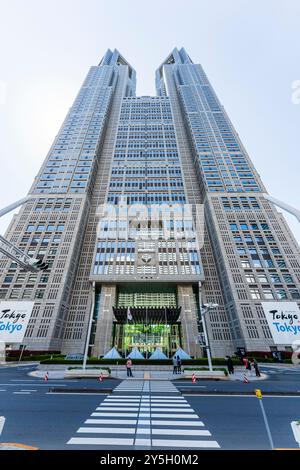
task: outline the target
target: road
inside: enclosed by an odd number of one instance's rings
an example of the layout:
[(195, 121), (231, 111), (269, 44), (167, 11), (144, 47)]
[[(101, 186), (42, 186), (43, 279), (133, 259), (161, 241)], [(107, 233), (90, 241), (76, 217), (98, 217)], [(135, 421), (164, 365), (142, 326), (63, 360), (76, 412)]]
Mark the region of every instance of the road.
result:
[[(262, 368), (269, 371), (269, 380), (247, 384), (232, 382), (214, 382), (202, 381), (193, 385), (195, 394), (191, 395), (185, 394), (185, 387), (191, 388), (191, 382), (181, 381), (105, 380), (102, 384), (95, 380), (51, 380), (47, 383), (41, 380), (27, 375), (35, 366), (0, 367), (0, 415), (6, 416), (6, 423), (0, 441), (21, 443), (43, 449), (194, 449), (266, 449), (270, 448), (258, 400), (253, 393), (255, 387), (275, 392), (300, 390), (300, 368), (295, 369), (272, 367)], [(290, 422), (300, 418), (300, 396), (279, 396), (275, 395), (262, 398), (268, 418), (275, 448), (295, 448), (296, 444), (290, 426)], [(92, 388), (112, 387), (115, 391), (111, 394), (68, 393), (69, 388), (81, 389), (85, 387)], [(220, 393), (228, 390), (245, 391), (250, 395), (232, 396)], [(51, 387), (65, 391), (62, 393), (48, 393)], [(218, 397), (212, 393), (216, 390), (219, 392)]]

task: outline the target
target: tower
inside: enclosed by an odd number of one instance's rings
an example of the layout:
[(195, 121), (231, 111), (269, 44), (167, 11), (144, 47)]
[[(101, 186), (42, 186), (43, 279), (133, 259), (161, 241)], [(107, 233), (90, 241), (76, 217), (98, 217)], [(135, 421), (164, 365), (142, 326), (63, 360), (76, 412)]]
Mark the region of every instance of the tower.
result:
[[(6, 259), (0, 259), (0, 299), (34, 300), (35, 306), (27, 329), (25, 342), (28, 349), (83, 353), (90, 316), (94, 320), (89, 341), (91, 354), (101, 356), (114, 345), (123, 355), (136, 346), (146, 357), (158, 347), (167, 355), (172, 355), (179, 346), (195, 357), (202, 355), (200, 306), (208, 301), (219, 305), (206, 316), (213, 356), (224, 356), (241, 346), (253, 352), (287, 348), (283, 343), (275, 345), (263, 307), (263, 302), (300, 302), (299, 285), (299, 248), (282, 216), (263, 196), (266, 190), (224, 109), (200, 65), (194, 64), (184, 49), (174, 49), (156, 72), (157, 96), (135, 96), (136, 72), (118, 51), (107, 51), (99, 65), (91, 68), (30, 190), (34, 198), (24, 206), (11, 222), (5, 237), (30, 255), (46, 259), (50, 269), (40, 274), (27, 273)], [(149, 206), (159, 215), (149, 222)], [(205, 220), (204, 227), (196, 223), (203, 213)], [(182, 207), (192, 208), (183, 216)]]

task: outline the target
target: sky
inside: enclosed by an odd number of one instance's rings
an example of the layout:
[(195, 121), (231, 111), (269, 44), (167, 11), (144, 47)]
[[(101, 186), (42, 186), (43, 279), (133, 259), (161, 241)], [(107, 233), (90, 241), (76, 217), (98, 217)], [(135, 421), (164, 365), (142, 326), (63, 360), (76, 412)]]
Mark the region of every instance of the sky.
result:
[[(300, 4), (298, 0), (181, 0), (0, 0), (0, 208), (26, 195), (66, 115), (91, 65), (97, 65), (108, 48), (117, 48), (137, 71), (137, 95), (155, 95), (154, 72), (174, 47), (185, 47), (193, 62), (202, 64), (221, 102), (224, 106), (270, 194), (299, 209), (300, 205), (300, 193), (299, 189), (300, 165), (299, 153), (300, 93), (295, 94), (300, 87)], [(300, 243), (300, 225), (292, 215), (285, 216), (296, 238)], [(4, 233), (12, 216), (8, 215), (0, 219), (0, 235)]]

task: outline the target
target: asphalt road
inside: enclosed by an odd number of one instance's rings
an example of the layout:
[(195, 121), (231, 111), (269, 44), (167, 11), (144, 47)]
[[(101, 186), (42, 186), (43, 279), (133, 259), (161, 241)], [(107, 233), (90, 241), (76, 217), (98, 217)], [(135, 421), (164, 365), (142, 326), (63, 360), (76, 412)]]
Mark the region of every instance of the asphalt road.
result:
[[(275, 392), (300, 390), (300, 369), (281, 369), (268, 367), (270, 374), (269, 380), (247, 384), (232, 382), (202, 382), (194, 385), (203, 395), (184, 395), (184, 386), (191, 388), (191, 382), (180, 381), (175, 383), (155, 381), (150, 382), (106, 380), (102, 384), (95, 380), (51, 380), (47, 383), (26, 374), (35, 367), (24, 366), (16, 367), (0, 367), (0, 414), (7, 418), (0, 441), (21, 443), (43, 449), (178, 449), (197, 448), (244, 449), (269, 449), (270, 447), (258, 399), (253, 395), (253, 389), (257, 387)], [(263, 402), (276, 448), (295, 448), (296, 444), (291, 430), (290, 421), (300, 418), (300, 397), (284, 396), (263, 397)], [(113, 394), (73, 394), (67, 393), (68, 388), (83, 388), (86, 387), (99, 388), (108, 387), (117, 388)], [(250, 391), (248, 396), (210, 395), (216, 388), (219, 392), (223, 390)], [(48, 392), (53, 387), (66, 391), (55, 394)]]

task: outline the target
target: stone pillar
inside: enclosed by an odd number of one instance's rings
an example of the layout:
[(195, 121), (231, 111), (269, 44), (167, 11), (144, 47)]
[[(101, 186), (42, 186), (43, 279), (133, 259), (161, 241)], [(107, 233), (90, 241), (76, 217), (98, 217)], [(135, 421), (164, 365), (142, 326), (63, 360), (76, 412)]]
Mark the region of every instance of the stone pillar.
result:
[(182, 334), (183, 348), (186, 352), (192, 356), (197, 357), (202, 357), (202, 352), (198, 340), (198, 328), (197, 324), (198, 316), (198, 310), (193, 292), (192, 285), (181, 284), (177, 286), (178, 306), (181, 306), (181, 313), (180, 317)]
[(116, 285), (107, 284), (102, 284), (101, 298), (98, 317), (96, 329), (95, 341), (92, 353), (96, 356), (104, 355), (107, 352), (112, 348), (112, 339), (113, 323), (114, 317), (112, 307), (116, 305)]

